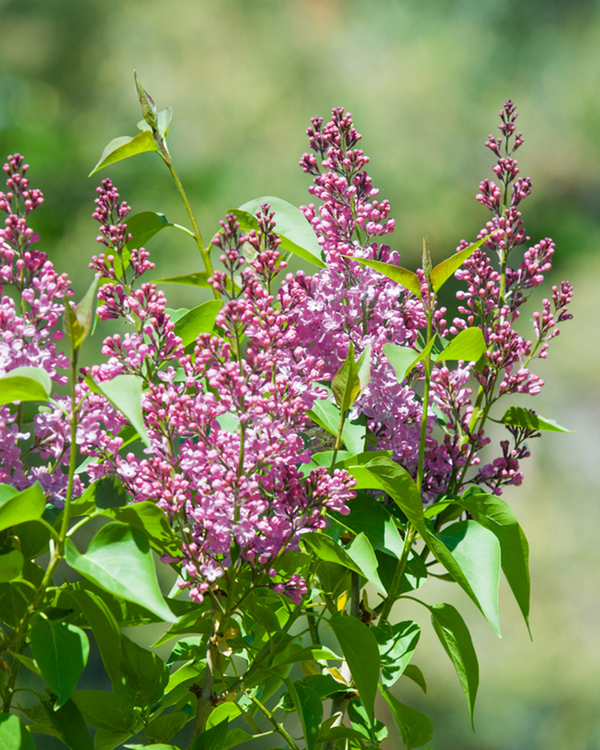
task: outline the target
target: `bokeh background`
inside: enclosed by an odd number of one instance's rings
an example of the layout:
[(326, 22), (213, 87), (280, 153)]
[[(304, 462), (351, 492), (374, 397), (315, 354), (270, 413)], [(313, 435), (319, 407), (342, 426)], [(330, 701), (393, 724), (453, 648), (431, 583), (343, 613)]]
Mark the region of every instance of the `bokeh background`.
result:
[[(308, 178), (298, 166), (309, 118), (341, 105), (352, 112), (371, 162), (369, 171), (382, 197), (390, 199), (397, 224), (392, 243), (409, 267), (417, 264), (423, 235), (427, 235), (435, 261), (449, 254), (461, 238), (472, 239), (488, 217), (473, 198), (480, 180), (491, 175), (493, 158), (482, 142), (496, 129), (498, 109), (509, 96), (518, 104), (525, 143), (519, 153), (523, 175), (531, 175), (535, 191), (523, 206), (525, 224), (533, 240), (552, 235), (558, 245), (552, 283), (566, 277), (575, 284), (574, 320), (566, 324), (539, 370), (548, 383), (535, 403), (539, 412), (577, 431), (570, 435), (547, 435), (533, 446), (523, 487), (507, 494), (531, 542), (533, 594), (531, 642), (508, 593), (504, 591), (503, 640), (498, 640), (468, 603), (463, 602), (480, 656), (482, 675), (474, 735), (455, 674), (421, 611), (406, 607), (398, 616), (419, 618), (425, 628), (418, 662), (430, 683), (427, 697), (402, 680), (399, 698), (431, 715), (436, 727), (435, 750), (600, 750), (600, 516), (597, 473), (600, 439), (598, 279), (600, 275), (600, 3), (596, 0), (163, 0), (0, 0), (0, 155), (20, 151), (31, 164), (30, 178), (47, 196), (34, 218), (42, 249), (73, 278), (77, 294), (82, 294), (92, 277), (86, 262), (98, 248), (91, 214), (97, 179), (110, 175), (135, 211), (163, 211), (171, 222), (187, 222), (167, 172), (155, 154), (145, 154), (87, 179), (106, 142), (119, 135), (135, 135), (140, 113), (133, 86), (133, 68), (160, 107), (175, 107), (169, 146), (206, 238), (212, 237), (226, 209), (262, 195), (277, 195), (297, 205), (308, 201)], [(195, 245), (176, 230), (166, 230), (149, 244), (160, 277), (202, 270)], [(202, 297), (193, 288), (165, 287), (172, 307), (199, 303)], [(428, 585), (428, 601), (458, 601), (452, 590)], [(401, 745), (390, 720), (389, 750)]]

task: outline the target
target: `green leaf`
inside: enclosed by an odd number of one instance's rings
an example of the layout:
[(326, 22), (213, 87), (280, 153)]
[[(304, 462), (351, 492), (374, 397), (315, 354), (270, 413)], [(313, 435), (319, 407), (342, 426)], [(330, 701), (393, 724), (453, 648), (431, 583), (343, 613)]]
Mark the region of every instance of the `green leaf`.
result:
[(318, 738), (318, 743), (337, 742), (337, 740), (350, 739), (361, 741), (364, 739), (364, 735), (352, 728), (348, 727), (342, 725), (328, 728), (321, 731)]
[(388, 729), (383, 723), (377, 720), (373, 724), (365, 708), (357, 698), (352, 698), (348, 706), (348, 714), (352, 727), (371, 743), (372, 741), (375, 747), (388, 736)]
[(195, 341), (197, 337), (200, 333), (212, 333), (215, 323), (216, 318), (222, 306), (222, 300), (210, 300), (188, 311), (176, 321), (174, 331), (175, 335), (181, 337), (184, 347)]
[(346, 660), (364, 707), (372, 725), (374, 721), (374, 706), (379, 676), (379, 650), (376, 638), (368, 627), (356, 618), (342, 615), (336, 615), (331, 618), (330, 623)]
[(450, 551), (460, 567), (475, 595), (482, 611), (494, 631), (500, 636), (498, 594), (499, 588), (501, 557), (499, 541), (493, 533), (475, 521), (469, 520), (455, 523), (446, 527), (436, 535)]
[(467, 703), (473, 727), (473, 712), (479, 680), (479, 670), (477, 658), (469, 631), (463, 619), (459, 613), (452, 605), (443, 603), (429, 607), (434, 629), (441, 643), (452, 662), (459, 678)]
[(177, 619), (168, 607), (160, 590), (148, 539), (143, 532), (133, 526), (116, 522), (112, 522), (101, 528), (93, 538), (85, 555), (80, 554), (72, 541), (68, 538), (65, 549), (67, 564), (88, 579), (107, 591), (146, 608), (167, 622), (173, 622)]
[(376, 270), (405, 288), (420, 298), (421, 296), (421, 288), (418, 276), (413, 272), (407, 269), (393, 264), (351, 256), (343, 256), (350, 258)]
[(270, 666), (272, 668), (278, 667), (283, 665), (305, 661), (325, 659), (342, 661), (342, 657), (339, 656), (329, 648), (325, 646), (312, 645), (305, 648), (299, 647), (297, 651), (290, 653), (275, 654), (273, 661)]
[(80, 690), (73, 693), (72, 699), (80, 710), (86, 722), (92, 726), (110, 733), (129, 733), (134, 729), (137, 719), (133, 705), (125, 695), (96, 690)]
[(474, 361), (477, 362), (486, 351), (486, 344), (481, 329), (476, 327), (465, 329), (456, 335), (445, 349), (437, 357), (436, 362), (451, 360), (462, 360), (466, 362)]
[(137, 73), (134, 69), (134, 80), (138, 96), (142, 109), (143, 116), (145, 121), (153, 130), (157, 130), (158, 126), (157, 118), (158, 116), (158, 110), (152, 98), (145, 90), (138, 79)]
[(94, 745), (85, 722), (80, 711), (74, 702), (70, 698), (65, 705), (57, 709), (44, 701), (44, 707), (48, 717), (53, 726), (59, 731), (62, 738), (65, 743), (70, 750), (94, 750)]
[(370, 381), (371, 373), (371, 350), (372, 352), (371, 344), (367, 344), (367, 345), (361, 354), (356, 364), (357, 373), (360, 385), (359, 397), (363, 393)]
[(0, 583), (11, 581), (19, 577), (23, 568), (24, 558), (22, 554), (18, 549), (9, 546), (1, 545), (0, 548)]
[(314, 750), (323, 718), (323, 705), (321, 700), (315, 691), (308, 686), (297, 682), (294, 687), (300, 703), (299, 719), (300, 717), (306, 743), (306, 750)]
[(427, 686), (425, 678), (420, 668), (412, 664), (408, 664), (403, 672), (403, 676), (407, 677), (417, 684), (423, 691), (425, 694), (427, 691)]
[(388, 361), (392, 366), (396, 374), (399, 383), (402, 383), (407, 377), (419, 353), (410, 347), (402, 346), (389, 342), (383, 345), (383, 352)]
[(0, 406), (8, 403), (28, 401), (47, 401), (50, 394), (52, 385), (50, 377), (44, 369), (35, 367), (19, 367), (11, 370), (0, 378)]
[(17, 582), (12, 582), (8, 583), (0, 584), (0, 619), (12, 628), (15, 628), (25, 613), (34, 593), (30, 587), (24, 584)]
[(107, 731), (99, 728), (94, 737), (94, 750), (113, 750), (131, 737), (133, 731), (121, 732)]
[(33, 739), (20, 720), (16, 715), (10, 714), (0, 713), (0, 745), (3, 750), (35, 750), (35, 745)]
[[(384, 551), (400, 557), (403, 549), (403, 543), (394, 520), (388, 510), (372, 496), (361, 493), (346, 503), (350, 510), (349, 516), (334, 512), (328, 512), (336, 521), (355, 533), (365, 532), (374, 550)], [(358, 458), (354, 456), (350, 460)]]
[(281, 248), (298, 256), (321, 268), (327, 268), (321, 257), (321, 249), (316, 236), (310, 224), (299, 209), (286, 201), (272, 196), (264, 196), (248, 202), (241, 206), (239, 210), (247, 212), (256, 220), (254, 216), (255, 212), (259, 210), (263, 204), (268, 203), (271, 210), (275, 212), (275, 232), (281, 236)]
[(108, 675), (114, 687), (117, 681), (121, 659), (121, 635), (119, 627), (108, 605), (97, 595), (91, 591), (69, 589), (68, 592), (82, 611), (91, 627)]
[(104, 150), (98, 162), (88, 176), (90, 177), (96, 172), (102, 168), (114, 163), (144, 152), (158, 151), (152, 132), (146, 130), (133, 137), (126, 136), (118, 137), (110, 141)]
[(19, 537), (21, 549), (24, 559), (28, 560), (32, 560), (47, 552), (50, 535), (50, 531), (44, 524), (37, 521), (29, 521), (16, 526), (13, 530), (14, 534)]
[(181, 711), (174, 711), (168, 714), (162, 714), (152, 721), (145, 729), (145, 734), (148, 739), (165, 742), (175, 736), (185, 725), (192, 717)]
[(143, 648), (122, 634), (121, 638), (122, 648), (122, 656), (120, 665), (119, 686), (119, 693), (124, 692), (132, 701), (135, 706), (145, 709), (152, 706), (160, 700), (169, 681), (169, 671), (163, 660), (156, 654)]
[(356, 366), (353, 343), (350, 342), (346, 358), (332, 380), (331, 387), (337, 404), (343, 415), (350, 408), (360, 393), (361, 385)]
[[(307, 412), (308, 416), (318, 425), (334, 436), (337, 436), (341, 417), (341, 411), (327, 398), (316, 401), (312, 409)], [(342, 440), (347, 449), (353, 454), (360, 454), (364, 449), (364, 438), (365, 430), (364, 426), (355, 425), (346, 418), (342, 432)]]
[(209, 274), (206, 272), (200, 272), (180, 276), (155, 279), (153, 283), (170, 283), (194, 286), (211, 289), (212, 288), (208, 283)]
[[(327, 562), (336, 563), (347, 568), (372, 581), (379, 589), (385, 593), (385, 589), (377, 573), (377, 561), (372, 548), (364, 535), (350, 555), (350, 548), (346, 551), (328, 535), (317, 532), (309, 532), (302, 535), (302, 539), (313, 552), (322, 560)], [(365, 564), (366, 570), (362, 569)]]
[(362, 574), (369, 582), (374, 584), (383, 594), (387, 593), (378, 573), (378, 561), (373, 548), (367, 536), (361, 531), (352, 541), (346, 549), (346, 553), (358, 566), (362, 572)]
[(165, 215), (160, 213), (146, 211), (134, 215), (126, 219), (127, 227), (127, 232), (132, 235), (127, 244), (128, 250), (137, 249), (144, 246), (150, 239), (159, 232), (166, 227), (172, 226), (168, 221)]
[(400, 677), (407, 667), (413, 655), (419, 640), (421, 632), (420, 626), (415, 621), (402, 621), (392, 626), (388, 623), (372, 627), (371, 631), (377, 640), (382, 668), (382, 684), (385, 689), (389, 689)]
[(553, 419), (548, 419), (521, 407), (514, 406), (507, 409), (501, 420), (504, 425), (519, 427), (531, 430), (550, 431), (567, 433), (574, 432), (557, 424)]
[(160, 554), (165, 553), (173, 557), (182, 556), (181, 541), (173, 531), (165, 512), (152, 501), (145, 501), (129, 505), (111, 508), (102, 511), (102, 515), (111, 517), (118, 521), (132, 525), (142, 530), (148, 538), (153, 549)]
[(42, 516), (45, 508), (45, 500), (43, 490), (38, 481), (35, 484), (28, 488), (9, 497), (6, 497), (0, 500), (0, 531), (27, 521), (31, 521), (36, 520)]
[(89, 644), (86, 634), (81, 629), (63, 622), (58, 622), (39, 617), (31, 627), (30, 636), (32, 653), (50, 688), (57, 696), (57, 707), (63, 706), (71, 695), (87, 662), (89, 654)]
[(141, 405), (142, 387), (141, 379), (133, 375), (119, 375), (109, 381), (99, 384), (94, 381), (90, 374), (84, 379), (92, 392), (102, 395), (109, 400), (113, 407), (123, 414), (137, 431), (145, 445), (149, 448), (150, 442), (144, 423)]
[(438, 292), (443, 285), (454, 273), (472, 254), (476, 250), (489, 238), (485, 237), (436, 265), (432, 270), (430, 280), (434, 292)]
[(500, 544), (503, 572), (519, 606), (528, 627), (528, 622), (530, 598), (530, 581), (528, 560), (529, 554), (528, 542), (523, 531), (517, 521), (515, 514), (505, 501), (496, 496), (476, 492), (464, 495), (459, 502), (460, 506), (470, 513), (476, 521), (490, 531), (494, 533)]
[(386, 690), (381, 692), (390, 709), (393, 717), (400, 730), (402, 739), (406, 746), (406, 750), (412, 750), (423, 746), (430, 742), (433, 737), (433, 726), (429, 718), (422, 713), (402, 703)]
[(205, 731), (196, 737), (191, 747), (191, 750), (223, 750), (227, 734), (228, 718), (217, 725)]
[(63, 324), (65, 333), (70, 342), (73, 351), (78, 351), (91, 330), (92, 322), (92, 313), (93, 307), (96, 297), (100, 276), (99, 272), (94, 278), (82, 300), (73, 308), (69, 300), (65, 296), (65, 311), (63, 319)]

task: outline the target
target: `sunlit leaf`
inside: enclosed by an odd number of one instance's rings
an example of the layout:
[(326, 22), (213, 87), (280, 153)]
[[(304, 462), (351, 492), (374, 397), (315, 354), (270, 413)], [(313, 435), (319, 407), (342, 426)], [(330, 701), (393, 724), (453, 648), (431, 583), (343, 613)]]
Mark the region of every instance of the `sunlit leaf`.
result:
[(374, 269), (402, 286), (420, 298), (421, 296), (421, 286), (418, 276), (413, 272), (403, 267), (392, 264), (379, 261), (349, 256), (344, 257), (350, 257), (354, 260)]
[(443, 285), (455, 272), (472, 254), (478, 248), (489, 238), (485, 237), (470, 245), (466, 248), (446, 259), (435, 266), (432, 270), (430, 280), (434, 292), (438, 292)]
[(520, 427), (525, 429), (543, 431), (550, 431), (567, 433), (575, 431), (562, 427), (552, 419), (545, 418), (539, 415), (534, 412), (521, 407), (514, 406), (508, 408), (501, 420), (505, 425), (509, 426)]
[(473, 361), (477, 362), (486, 351), (486, 345), (481, 328), (473, 327), (464, 330), (458, 333), (444, 350), (437, 357), (436, 362), (451, 360), (461, 360), (467, 362)]
[(99, 384), (89, 374), (84, 380), (93, 392), (105, 396), (112, 405), (125, 416), (136, 430), (147, 447), (151, 444), (146, 429), (143, 418), (141, 405), (142, 387), (142, 380), (134, 375), (119, 375), (109, 381), (105, 381)]
[(104, 150), (98, 162), (88, 176), (92, 176), (96, 172), (102, 168), (114, 163), (145, 152), (159, 151), (151, 131), (146, 130), (133, 137), (126, 136), (118, 137), (110, 141)]
[(0, 531), (15, 525), (41, 518), (45, 508), (45, 497), (41, 485), (37, 482), (33, 485), (19, 493), (12, 486), (9, 492), (0, 494)]
[(215, 323), (216, 318), (222, 306), (222, 300), (210, 300), (188, 311), (175, 322), (175, 327), (174, 334), (181, 337), (184, 348), (194, 341), (200, 333), (212, 333)]
[(50, 377), (45, 369), (34, 367), (17, 367), (0, 377), (0, 406), (15, 401), (47, 401), (50, 394), (52, 385)]

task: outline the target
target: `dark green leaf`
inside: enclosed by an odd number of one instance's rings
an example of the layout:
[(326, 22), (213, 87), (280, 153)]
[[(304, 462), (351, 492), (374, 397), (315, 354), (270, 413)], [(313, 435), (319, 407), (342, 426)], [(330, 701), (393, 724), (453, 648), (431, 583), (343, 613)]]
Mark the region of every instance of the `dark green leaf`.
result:
[(131, 525), (114, 522), (102, 527), (93, 538), (85, 555), (81, 555), (71, 540), (67, 540), (65, 551), (67, 564), (97, 585), (107, 591), (144, 607), (168, 622), (174, 622), (176, 618), (166, 604), (160, 590), (148, 539), (142, 531)]
[(205, 731), (196, 737), (192, 745), (191, 750), (223, 750), (227, 734), (228, 718), (217, 725)]
[(210, 275), (206, 272), (199, 272), (180, 276), (155, 279), (153, 283), (170, 283), (194, 286), (205, 288), (213, 288), (209, 285), (207, 280)]
[(395, 265), (379, 261), (349, 256), (345, 256), (357, 261), (378, 271), (384, 275), (402, 286), (420, 298), (421, 296), (421, 289), (418, 276), (413, 272), (405, 268)]
[(528, 560), (529, 554), (528, 542), (512, 510), (505, 501), (498, 497), (475, 492), (464, 496), (460, 501), (460, 506), (470, 513), (477, 522), (495, 534), (500, 544), (502, 564), (502, 569), (520, 608), (526, 623), (528, 625), (530, 594), (530, 581)]
[(94, 737), (94, 750), (113, 750), (131, 737), (132, 733), (131, 731), (124, 732), (114, 731), (107, 731), (99, 728)]
[(506, 411), (501, 420), (505, 425), (519, 427), (531, 430), (542, 431), (550, 431), (567, 433), (574, 432), (557, 424), (554, 420), (542, 417), (534, 412), (520, 407), (513, 406)]
[(130, 733), (136, 725), (136, 714), (133, 705), (125, 695), (94, 690), (80, 690), (73, 693), (72, 699), (80, 710), (86, 722), (92, 726), (110, 733)]
[(403, 672), (403, 676), (407, 677), (417, 684), (423, 691), (425, 694), (427, 691), (427, 686), (425, 678), (420, 668), (412, 664), (408, 664)]
[(36, 521), (29, 521), (14, 527), (14, 532), (19, 538), (23, 557), (27, 560), (33, 560), (46, 552), (48, 548), (48, 544), (50, 536), (50, 531), (45, 525)]
[(436, 362), (451, 360), (462, 360), (468, 362), (473, 361), (477, 362), (486, 351), (486, 346), (483, 334), (480, 328), (474, 327), (463, 330), (455, 336), (447, 347), (437, 357)]
[(145, 732), (147, 738), (161, 742), (166, 742), (178, 733), (192, 717), (185, 713), (180, 711), (174, 711), (168, 714), (162, 714), (155, 719), (146, 727)]
[(39, 617), (31, 627), (30, 636), (32, 653), (50, 688), (57, 696), (57, 707), (63, 706), (71, 695), (87, 662), (89, 651), (89, 644), (86, 634), (80, 628), (61, 622), (57, 622)]
[(29, 586), (16, 582), (0, 584), (0, 619), (10, 627), (12, 628), (16, 627), (27, 609), (34, 592)]
[(19, 577), (23, 568), (24, 558), (21, 552), (16, 548), (4, 545), (0, 545), (0, 583), (11, 581)]
[[(374, 550), (384, 551), (400, 557), (403, 549), (403, 543), (395, 523), (389, 511), (371, 495), (361, 493), (346, 503), (350, 509), (350, 515), (344, 515), (333, 512), (328, 513), (344, 526), (356, 533), (364, 532), (368, 538)], [(354, 456), (350, 460), (358, 458)]]
[(43, 703), (51, 724), (59, 731), (62, 738), (65, 743), (70, 750), (94, 750), (94, 745), (85, 722), (76, 704), (70, 699), (61, 707), (57, 710), (49, 704)]
[(108, 675), (115, 687), (121, 660), (121, 635), (119, 627), (107, 604), (95, 592), (82, 590), (76, 591), (70, 588), (69, 593), (73, 598), (82, 611), (91, 627)]
[(364, 739), (364, 735), (351, 727), (343, 726), (335, 726), (321, 731), (318, 738), (319, 743), (335, 742), (338, 740), (351, 739), (360, 741)]
[(179, 640), (173, 648), (169, 657), (166, 663), (169, 668), (176, 662), (181, 661), (196, 660), (200, 657), (205, 656), (206, 648), (203, 653), (199, 647), (206, 640), (200, 636), (193, 636)]
[(479, 679), (479, 670), (477, 658), (469, 631), (462, 617), (452, 605), (443, 603), (430, 607), (432, 622), (435, 631), (446, 652), (454, 665), (466, 698), (473, 726), (473, 714)]
[(481, 610), (495, 632), (500, 636), (498, 595), (500, 575), (501, 554), (499, 541), (493, 533), (475, 521), (469, 520), (455, 523), (445, 528), (436, 535), (450, 551), (460, 567), (478, 600)]
[(91, 330), (92, 322), (92, 311), (95, 300), (99, 282), (100, 274), (96, 274), (86, 293), (80, 302), (73, 308), (67, 298), (65, 302), (64, 327), (65, 333), (70, 342), (73, 351), (78, 351)]
[[(318, 532), (309, 532), (302, 535), (302, 539), (313, 552), (322, 560), (332, 563), (336, 563), (357, 573), (370, 580), (385, 593), (385, 590), (377, 573), (377, 561), (372, 548), (364, 535), (352, 552), (344, 549), (330, 537)], [(366, 570), (361, 567), (364, 563)]]
[(301, 710), (299, 715), (304, 732), (304, 736), (306, 741), (306, 750), (313, 750), (316, 744), (323, 717), (323, 705), (317, 693), (308, 686), (296, 682), (295, 687), (300, 704)]
[(35, 367), (19, 367), (11, 370), (0, 378), (0, 405), (14, 402), (33, 401), (47, 401), (50, 394), (52, 385), (50, 377), (44, 369)]
[(100, 169), (114, 163), (144, 152), (159, 151), (151, 131), (144, 131), (133, 137), (123, 136), (111, 140), (104, 150), (97, 164), (88, 176), (91, 176)]
[(346, 660), (367, 714), (372, 724), (374, 720), (374, 706), (379, 676), (379, 650), (376, 638), (367, 626), (354, 617), (336, 615), (331, 618), (330, 623)]
[(321, 268), (327, 267), (321, 257), (321, 249), (313, 229), (310, 224), (300, 210), (288, 202), (273, 196), (264, 196), (248, 202), (241, 206), (240, 210), (245, 211), (252, 215), (261, 208), (263, 204), (268, 203), (271, 210), (275, 212), (275, 232), (281, 236), (281, 248), (298, 256)]
[(152, 706), (160, 700), (169, 681), (169, 671), (163, 660), (156, 654), (143, 648), (122, 634), (121, 638), (122, 656), (120, 665), (119, 686), (119, 693), (125, 692), (134, 704), (143, 709)]
[(105, 396), (112, 405), (126, 417), (139, 434), (145, 445), (149, 447), (150, 443), (143, 419), (141, 404), (142, 388), (142, 380), (134, 375), (119, 375), (109, 381), (99, 384), (94, 381), (90, 374), (84, 379), (92, 392)]
[(388, 736), (388, 732), (387, 728), (382, 722), (375, 720), (374, 726), (365, 708), (356, 698), (352, 698), (348, 706), (348, 717), (351, 721), (352, 727), (364, 737), (370, 741), (375, 741), (375, 746)]
[(0, 713), (0, 745), (3, 750), (36, 750), (33, 739), (20, 720), (16, 715)]
[(481, 246), (488, 238), (485, 237), (443, 261), (435, 266), (432, 271), (430, 279), (432, 287), (434, 292), (438, 292), (443, 285), (465, 261), (471, 256), (473, 252)]
[(197, 336), (201, 333), (212, 333), (215, 323), (216, 318), (222, 305), (222, 300), (210, 300), (188, 311), (180, 318), (176, 321), (174, 333), (182, 339), (184, 348), (196, 340)]
[(134, 215), (126, 219), (127, 225), (127, 232), (132, 235), (127, 244), (128, 250), (137, 249), (144, 246), (150, 239), (159, 232), (166, 227), (172, 226), (168, 221), (164, 214), (154, 212), (146, 211)]
[(403, 742), (406, 746), (406, 750), (412, 750), (423, 746), (430, 742), (433, 736), (433, 726), (429, 718), (422, 713), (402, 703), (386, 690), (382, 694), (387, 703), (400, 730)]

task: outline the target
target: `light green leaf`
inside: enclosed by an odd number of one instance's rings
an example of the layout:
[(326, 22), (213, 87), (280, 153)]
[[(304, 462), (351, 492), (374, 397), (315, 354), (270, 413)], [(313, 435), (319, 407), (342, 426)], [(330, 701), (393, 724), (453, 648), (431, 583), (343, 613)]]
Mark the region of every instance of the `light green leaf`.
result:
[(168, 622), (177, 620), (165, 602), (159, 586), (148, 539), (142, 531), (133, 526), (116, 522), (112, 522), (101, 528), (93, 538), (85, 555), (81, 555), (71, 540), (67, 540), (65, 551), (67, 564), (88, 579), (110, 593), (142, 606)]
[[(362, 493), (345, 503), (350, 509), (350, 515), (345, 515), (335, 512), (328, 512), (336, 521), (355, 533), (365, 532), (374, 550), (384, 551), (400, 557), (403, 549), (403, 543), (394, 520), (388, 510), (372, 496)], [(350, 460), (358, 458), (354, 456)]]
[(86, 722), (92, 726), (110, 733), (131, 733), (137, 720), (133, 705), (125, 695), (96, 690), (80, 690), (73, 693), (72, 699), (81, 712)]
[(299, 209), (286, 201), (273, 196), (264, 196), (248, 202), (241, 206), (239, 210), (247, 212), (255, 219), (254, 214), (266, 203), (270, 204), (270, 209), (275, 212), (275, 232), (281, 236), (281, 248), (298, 256), (321, 268), (327, 268), (321, 257), (321, 249), (316, 236), (310, 224)]
[(347, 663), (364, 707), (372, 725), (374, 721), (374, 706), (379, 676), (379, 650), (377, 641), (369, 628), (357, 618), (340, 615), (336, 615), (331, 618), (330, 623)]
[(17, 549), (9, 546), (1, 545), (0, 548), (0, 583), (11, 581), (19, 577), (23, 568), (24, 558), (21, 552)]
[(16, 715), (10, 714), (0, 713), (0, 747), (4, 750), (35, 750), (34, 740), (20, 720)]
[(146, 130), (133, 137), (123, 136), (111, 140), (104, 150), (97, 164), (88, 176), (92, 176), (96, 172), (102, 168), (114, 163), (144, 152), (158, 151), (152, 132)]
[(216, 318), (222, 306), (222, 300), (210, 300), (188, 311), (176, 321), (175, 325), (174, 334), (181, 337), (184, 348), (194, 341), (200, 333), (212, 333), (215, 323)]
[(47, 401), (50, 394), (52, 385), (50, 377), (44, 369), (35, 367), (17, 367), (0, 377), (0, 406), (15, 401)]
[(114, 686), (116, 685), (121, 659), (121, 633), (117, 622), (107, 604), (97, 595), (92, 591), (68, 589), (68, 593), (75, 601), (83, 613), (90, 625), (100, 652), (106, 671)]
[(445, 528), (436, 535), (450, 551), (460, 567), (476, 597), (482, 611), (494, 631), (500, 636), (498, 592), (499, 588), (501, 557), (499, 541), (491, 531), (473, 520), (468, 520), (455, 523)]
[(41, 518), (45, 508), (45, 498), (41, 485), (37, 482), (22, 492), (13, 491), (12, 487), (0, 497), (0, 531), (15, 525)]
[(419, 353), (410, 347), (402, 346), (389, 342), (383, 345), (383, 351), (385, 356), (394, 369), (399, 383), (402, 383), (407, 377)]
[(418, 276), (413, 272), (405, 268), (393, 264), (351, 256), (343, 256), (350, 258), (376, 270), (405, 288), (420, 298), (421, 296), (421, 289)]
[(529, 628), (528, 622), (530, 598), (530, 580), (528, 560), (529, 556), (529, 546), (524, 533), (517, 521), (515, 514), (507, 503), (499, 497), (476, 492), (472, 492), (462, 497), (459, 503), (461, 507), (470, 513), (476, 521), (490, 531), (495, 534), (500, 544), (502, 564), (502, 569)]
[(87, 662), (89, 654), (89, 643), (86, 635), (83, 630), (67, 623), (52, 621), (39, 617), (31, 627), (30, 636), (32, 653), (50, 688), (57, 696), (57, 707), (63, 706), (71, 695)]
[(432, 270), (430, 280), (434, 292), (438, 292), (443, 285), (454, 273), (472, 254), (476, 250), (489, 238), (485, 237), (436, 265)]
[(356, 363), (357, 374), (360, 384), (359, 397), (364, 391), (370, 382), (371, 372), (371, 345), (368, 343)]
[(206, 272), (199, 272), (180, 276), (155, 279), (153, 283), (170, 283), (200, 287), (209, 289), (213, 287), (209, 285), (207, 280), (210, 275)]
[(442, 603), (429, 607), (434, 629), (444, 648), (453, 663), (466, 698), (473, 726), (473, 714), (479, 679), (479, 670), (477, 658), (469, 631), (462, 617), (452, 605)]
[(405, 671), (415, 650), (419, 640), (421, 632), (420, 626), (415, 621), (403, 621), (392, 625), (385, 623), (380, 626), (374, 626), (370, 628), (377, 641), (379, 649), (382, 669), (382, 684), (385, 690), (391, 688)]
[(98, 272), (95, 276), (82, 300), (74, 308), (65, 296), (65, 311), (63, 319), (63, 324), (65, 333), (70, 342), (73, 351), (78, 351), (91, 330), (92, 322), (92, 311), (95, 300), (99, 282), (100, 275)]
[(514, 406), (507, 409), (501, 420), (502, 423), (508, 426), (512, 426), (524, 428), (532, 430), (561, 432), (565, 433), (574, 432), (557, 424), (553, 419), (548, 419), (521, 407)]
[(142, 248), (156, 234), (166, 227), (172, 226), (168, 221), (165, 215), (161, 213), (146, 211), (134, 215), (126, 219), (127, 225), (127, 232), (132, 235), (131, 239), (126, 243), (129, 250)]
[[(302, 539), (306, 544), (321, 560), (338, 564), (355, 572), (371, 581), (385, 594), (385, 590), (377, 572), (377, 561), (372, 548), (364, 535), (352, 552), (352, 557), (349, 549), (345, 550), (329, 536), (318, 532), (309, 532), (302, 535)], [(358, 561), (368, 569), (364, 570)]]
[(132, 731), (123, 732), (115, 731), (107, 731), (99, 728), (94, 737), (94, 750), (113, 750), (131, 737)]
[(84, 379), (92, 392), (105, 396), (113, 406), (125, 416), (136, 430), (146, 446), (151, 446), (144, 422), (141, 405), (142, 387), (142, 381), (134, 375), (119, 375), (109, 381), (105, 381), (100, 384), (96, 383), (90, 374)]
[[(341, 413), (337, 406), (335, 405), (327, 398), (316, 401), (312, 409), (307, 412), (308, 416), (318, 425), (334, 436), (337, 436), (341, 417)], [(347, 449), (353, 454), (359, 454), (364, 448), (364, 434), (365, 430), (364, 426), (355, 425), (346, 418), (342, 432), (342, 440)]]
[(400, 730), (402, 739), (406, 746), (406, 750), (412, 750), (423, 746), (430, 742), (433, 736), (434, 728), (429, 718), (422, 713), (402, 703), (386, 690), (381, 692), (390, 709), (393, 717)]
[(480, 328), (473, 327), (465, 329), (456, 335), (445, 349), (437, 357), (436, 362), (451, 360), (462, 360), (466, 362), (474, 361), (477, 362), (486, 351), (486, 346), (483, 334)]
[(358, 375), (355, 359), (353, 342), (350, 342), (346, 358), (344, 362), (339, 369), (333, 378), (331, 384), (331, 388), (337, 404), (341, 411), (342, 415), (350, 408), (360, 393), (361, 387), (361, 382)]
[(166, 553), (171, 556), (176, 557), (182, 555), (181, 542), (179, 538), (173, 531), (165, 512), (152, 501), (145, 501), (124, 506), (108, 508), (101, 511), (102, 515), (110, 517), (118, 521), (132, 525), (144, 531), (149, 540), (152, 547), (160, 554)]
[(383, 594), (387, 593), (378, 573), (378, 562), (373, 548), (367, 536), (361, 531), (352, 541), (346, 549), (346, 553), (357, 565), (362, 572), (362, 574), (369, 582), (374, 584)]

